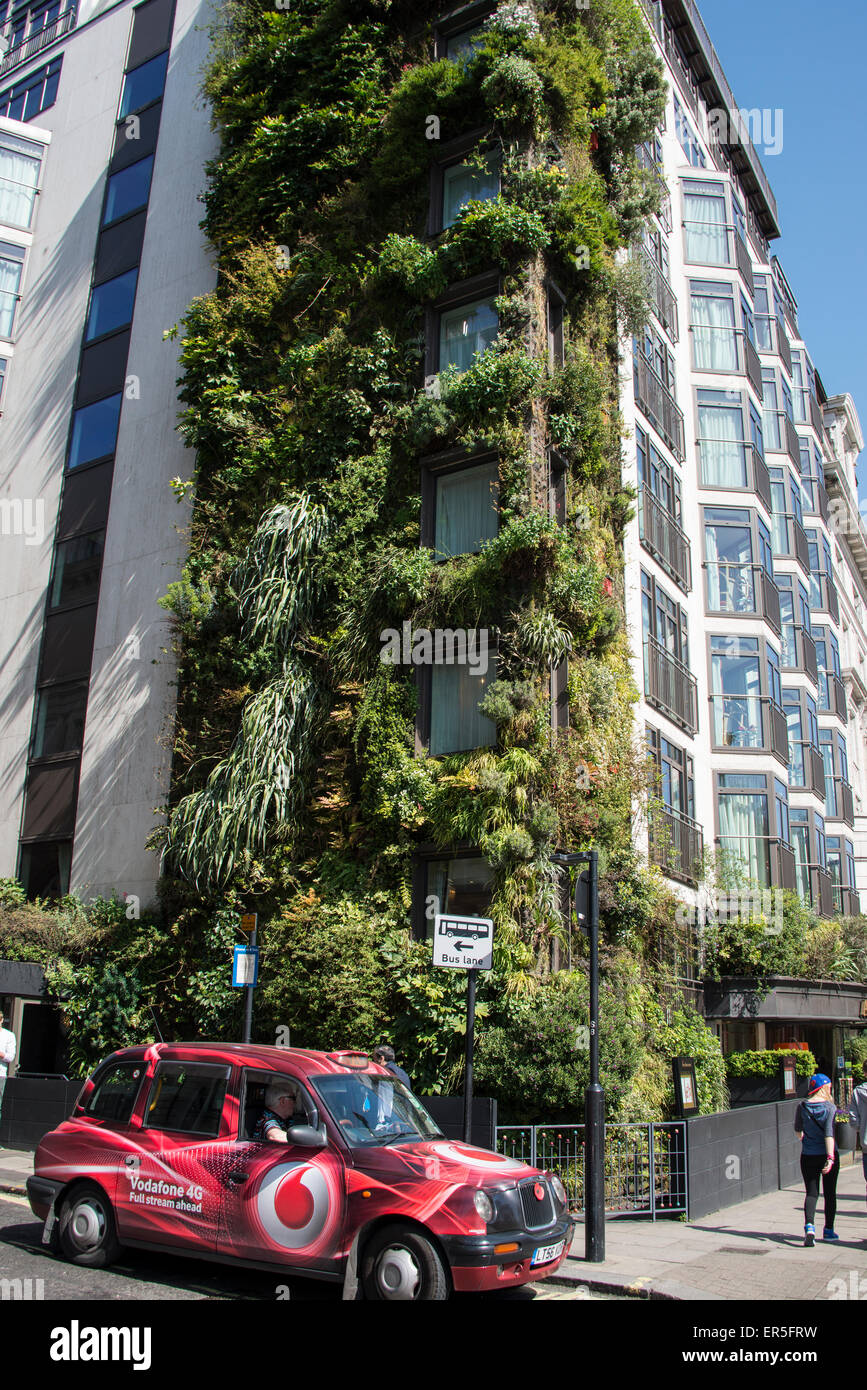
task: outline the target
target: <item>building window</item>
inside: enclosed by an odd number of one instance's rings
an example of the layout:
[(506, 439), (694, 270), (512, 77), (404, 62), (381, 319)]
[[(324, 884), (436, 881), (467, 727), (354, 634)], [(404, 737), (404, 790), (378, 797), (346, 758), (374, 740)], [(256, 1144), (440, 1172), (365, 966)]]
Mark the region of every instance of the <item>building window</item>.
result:
[(483, 354), (492, 344), (498, 332), (498, 318), (492, 298), (484, 298), (454, 308), (441, 311), (439, 315), (438, 350), (437, 371), (442, 372), (449, 368), (459, 372), (466, 371), (479, 355)]
[(788, 768), (790, 787), (814, 791), (821, 796), (823, 788), (819, 782), (817, 760), (819, 755), (817, 711), (816, 702), (808, 693), (795, 688), (785, 688), (782, 693), (783, 707), (786, 718), (789, 756)]
[(10, 243), (0, 242), (0, 339), (12, 340), (16, 313), (20, 297), (20, 287), (23, 270), (24, 248)]
[(549, 284), (547, 292), (547, 318), (549, 371), (553, 372), (564, 365), (565, 360), (564, 320), (565, 316), (565, 298), (556, 286)]
[(490, 908), (494, 885), (493, 873), (489, 864), (482, 858), (470, 856), (448, 858), (433, 858), (422, 861), (419, 867), (421, 871), (417, 894), (414, 894), (414, 914), (417, 936), (430, 939), (433, 934), (436, 913), (452, 913), (463, 916), (487, 916)]
[(672, 464), (660, 453), (641, 426), (636, 426), (635, 434), (638, 477), (640, 487), (645, 488), (658, 500), (668, 515), (680, 525), (682, 521), (682, 504), (680, 480)]
[(711, 641), (711, 695), (714, 717), (714, 745), (721, 748), (746, 749), (766, 749), (771, 747), (770, 711), (766, 728), (765, 707), (769, 705), (781, 712), (781, 693), (779, 655), (764, 639), (753, 637), (712, 636)]
[(820, 610), (825, 608), (823, 589), (823, 579), (828, 586), (833, 586), (833, 573), (831, 551), (828, 539), (815, 528), (806, 529), (810, 574), (810, 606)]
[(87, 682), (73, 685), (47, 687), (37, 692), (37, 704), (32, 755), (34, 759), (54, 755), (81, 751), (85, 722), (88, 689)]
[(820, 711), (833, 713), (837, 712), (835, 700), (832, 698), (833, 686), (840, 681), (841, 671), (838, 641), (829, 628), (813, 626), (812, 630), (815, 643), (818, 678), (819, 704)]
[(792, 843), (795, 857), (796, 892), (803, 902), (825, 915), (829, 915), (833, 907), (830, 876), (827, 871), (827, 855), (824, 817), (806, 808), (790, 807)]
[(74, 412), (68, 467), (72, 469), (112, 454), (115, 448), (122, 396), (118, 394), (93, 403)]
[(0, 131), (0, 225), (27, 230), (31, 227), (39, 179), (43, 151), (41, 146)]
[(693, 344), (693, 363), (696, 370), (727, 372), (738, 372), (739, 363), (733, 286), (727, 283), (690, 281), (691, 320)]
[(119, 114), (119, 119), (124, 118), (130, 113), (141, 109), (161, 97), (163, 93), (169, 55), (168, 51), (142, 64), (126, 74), (122, 92)]
[[(700, 389), (697, 394), (698, 434), (702, 486), (729, 489), (746, 489), (751, 487), (752, 475), (749, 455), (750, 449), (745, 437), (745, 423), (741, 393)], [(758, 437), (758, 452), (761, 453), (761, 433)]]
[(54, 104), (59, 83), (62, 60), (62, 54), (42, 68), (30, 74), (12, 86), (0, 92), (0, 115), (19, 121), (29, 121)]
[(820, 750), (824, 765), (825, 803), (826, 817), (830, 819), (851, 819), (851, 796), (847, 797), (846, 792), (850, 791), (848, 761), (845, 737), (837, 731), (828, 729), (820, 729), (819, 734)]
[(104, 533), (98, 533), (74, 538), (56, 545), (53, 572), (50, 588), (49, 608), (53, 609), (91, 600), (98, 594), (100, 573), (103, 550)]
[(647, 362), (668, 392), (672, 394), (676, 394), (675, 360), (671, 349), (653, 325), (647, 325), (641, 342), (634, 345)]
[(499, 196), (500, 186), (499, 161), (496, 152), (488, 151), (471, 160), (446, 166), (442, 172), (441, 230), (445, 230), (456, 222), (462, 211), (470, 201), (486, 202), (494, 200)]
[(781, 656), (783, 668), (805, 669), (804, 637), (810, 649), (812, 637), (808, 594), (805, 586), (796, 576), (789, 574), (778, 574), (776, 580), (780, 601), (781, 623)]
[(676, 601), (669, 597), (651, 576), (642, 569), (641, 575), (643, 636), (646, 641), (650, 637), (685, 666), (689, 665), (688, 622), (686, 611)]
[(125, 326), (131, 322), (136, 289), (138, 270), (134, 268), (97, 286), (92, 290), (90, 309), (86, 327), (85, 340), (90, 341)]
[(430, 675), (430, 725), (429, 750), (432, 756), (441, 756), (494, 745), (496, 741), (496, 725), (480, 713), (479, 706), (490, 685), (496, 678), (496, 661), (491, 657), (486, 673), (477, 673), (468, 663), (458, 664), (435, 663), (428, 668)]
[(693, 818), (695, 813), (693, 759), (686, 752), (670, 742), (656, 730), (647, 725), (646, 734), (648, 753), (654, 772), (654, 790), (659, 800), (667, 810)]
[(697, 137), (675, 93), (673, 100), (674, 104), (675, 128), (678, 140), (689, 164), (695, 167), (706, 168), (707, 164), (705, 156), (701, 148)]
[[(761, 613), (767, 598), (764, 581), (769, 580), (773, 589), (773, 568), (770, 531), (761, 519), (747, 509), (704, 507), (704, 523), (708, 611), (743, 615)], [(761, 587), (763, 603), (758, 602)], [(773, 618), (773, 614), (765, 612), (765, 616)]]
[(7, 359), (0, 357), (0, 410), (2, 410), (4, 385), (8, 367)]
[(153, 156), (151, 155), (121, 170), (109, 178), (107, 191), (103, 227), (145, 206), (148, 200), (153, 162)]
[(773, 468), (769, 470), (771, 498), (773, 551), (775, 557), (797, 557), (797, 539), (803, 547), (803, 538), (798, 538), (795, 526), (803, 532), (803, 505), (801, 485), (788, 468)]
[(69, 891), (72, 845), (68, 840), (29, 843), (22, 846), (18, 877), (29, 898), (58, 898), (66, 895)]
[[(498, 503), (499, 467), (496, 458), (484, 462), (431, 474), (433, 521), (433, 549), (438, 560), (480, 551), (484, 543), (497, 535), (499, 523)], [(430, 527), (427, 518), (423, 516), (423, 534)], [(426, 510), (427, 492), (422, 506)]]
[(746, 879), (762, 888), (771, 886), (770, 841), (772, 835), (767, 780), (764, 774), (727, 773), (717, 775), (717, 789), (719, 828), (719, 841), (725, 878)]
[(729, 224), (727, 216), (726, 189), (723, 183), (685, 181), (683, 187), (684, 225), (686, 238), (685, 261), (692, 263), (722, 266), (731, 266), (733, 262), (730, 252)]

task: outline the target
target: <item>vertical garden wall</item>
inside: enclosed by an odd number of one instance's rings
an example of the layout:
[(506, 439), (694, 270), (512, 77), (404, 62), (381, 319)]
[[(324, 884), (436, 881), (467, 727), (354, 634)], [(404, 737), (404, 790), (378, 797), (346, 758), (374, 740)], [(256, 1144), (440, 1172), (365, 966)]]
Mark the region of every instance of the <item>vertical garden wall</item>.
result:
[[(188, 564), (163, 601), (174, 615), (180, 677), (171, 801), (153, 847), (164, 855), (160, 905), (145, 934), (161, 973), (140, 965), (123, 1041), (149, 1029), (144, 1006), (154, 1002), (171, 1031), (237, 1036), (238, 1002), (218, 971), (237, 910), (258, 911), (264, 952), (254, 1031), (267, 1042), (283, 1027), (300, 1046), (370, 1046), (389, 1034), (421, 1091), (453, 1085), (461, 1049), (463, 974), (432, 970), (423, 927), (436, 902), (424, 865), (469, 852), (488, 867), (496, 939), (494, 970), (479, 983), (478, 1081), (516, 1118), (579, 1116), (586, 1076), (586, 974), (580, 941), (570, 941), (552, 851), (599, 846), (603, 860), (603, 1068), (611, 1115), (657, 1114), (666, 1103), (666, 1056), (684, 1049), (708, 1058), (701, 1074), (705, 1109), (723, 1099), (720, 1052), (696, 1017), (660, 1008), (675, 912), (660, 878), (639, 864), (631, 839), (631, 815), (642, 788), (623, 615), (622, 534), (632, 500), (624, 488), (617, 378), (619, 334), (641, 321), (646, 288), (624, 255), (656, 197), (633, 157), (663, 112), (664, 82), (634, 0), (506, 2), (445, 17), (440, 7), (380, 0), (295, 0), (283, 10), (241, 0), (216, 34), (206, 87), (221, 145), (210, 171), (204, 224), (220, 264), (216, 291), (192, 305), (182, 325), (182, 429), (190, 450), (190, 476), (174, 484), (192, 499)], [(487, 633), (489, 661), (468, 725), (460, 691), (401, 649), (421, 629)], [(448, 489), (464, 468), (474, 502), (448, 510)], [(178, 987), (176, 960), (188, 961), (197, 990)], [(486, 731), (480, 748), (461, 742), (461, 723)]]

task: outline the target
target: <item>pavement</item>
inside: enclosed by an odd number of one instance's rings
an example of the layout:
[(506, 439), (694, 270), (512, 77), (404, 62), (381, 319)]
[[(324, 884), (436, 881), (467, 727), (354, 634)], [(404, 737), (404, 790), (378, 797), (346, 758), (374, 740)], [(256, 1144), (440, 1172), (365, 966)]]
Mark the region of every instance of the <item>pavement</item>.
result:
[[(867, 1299), (867, 1206), (860, 1154), (842, 1166), (838, 1183), (837, 1243), (824, 1243), (821, 1238), (822, 1202), (817, 1213), (817, 1243), (811, 1250), (803, 1247), (803, 1188), (799, 1185), (769, 1193), (694, 1221), (616, 1217), (606, 1220), (604, 1263), (587, 1263), (584, 1258), (584, 1224), (578, 1221), (570, 1255), (555, 1276), (557, 1284), (593, 1292), (682, 1301), (781, 1301)], [(26, 1179), (32, 1171), (33, 1152), (0, 1148), (0, 1193), (24, 1196)]]

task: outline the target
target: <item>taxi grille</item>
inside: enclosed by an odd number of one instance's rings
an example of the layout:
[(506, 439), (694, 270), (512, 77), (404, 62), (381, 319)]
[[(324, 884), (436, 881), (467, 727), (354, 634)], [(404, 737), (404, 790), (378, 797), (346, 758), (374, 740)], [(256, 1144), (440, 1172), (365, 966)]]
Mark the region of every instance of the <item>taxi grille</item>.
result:
[[(534, 1179), (521, 1184), (519, 1188), (525, 1225), (530, 1230), (539, 1228), (552, 1224), (554, 1217), (553, 1203), (548, 1183), (542, 1179)], [(537, 1187), (543, 1192), (541, 1201), (537, 1196), (535, 1191)]]

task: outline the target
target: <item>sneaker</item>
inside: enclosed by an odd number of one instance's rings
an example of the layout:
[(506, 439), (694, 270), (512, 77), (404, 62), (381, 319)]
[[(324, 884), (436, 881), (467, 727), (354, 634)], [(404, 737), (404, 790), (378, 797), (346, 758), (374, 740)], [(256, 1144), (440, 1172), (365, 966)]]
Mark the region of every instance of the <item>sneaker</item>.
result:
[(808, 1248), (813, 1248), (815, 1241), (815, 1227), (811, 1224), (806, 1224), (805, 1227), (804, 1246)]
[(838, 1234), (831, 1228), (825, 1227), (823, 1230), (823, 1241), (838, 1241), (840, 1238)]

